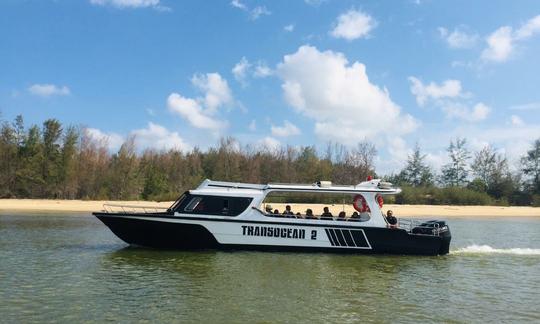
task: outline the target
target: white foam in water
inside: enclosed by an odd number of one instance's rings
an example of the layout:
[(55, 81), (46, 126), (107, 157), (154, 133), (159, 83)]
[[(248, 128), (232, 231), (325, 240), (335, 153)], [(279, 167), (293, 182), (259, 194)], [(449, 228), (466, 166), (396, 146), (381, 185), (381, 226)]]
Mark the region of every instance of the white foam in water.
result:
[(522, 248), (512, 248), (502, 249), (494, 248), (488, 245), (472, 245), (452, 251), (452, 254), (503, 254), (526, 255), (540, 255), (540, 249)]

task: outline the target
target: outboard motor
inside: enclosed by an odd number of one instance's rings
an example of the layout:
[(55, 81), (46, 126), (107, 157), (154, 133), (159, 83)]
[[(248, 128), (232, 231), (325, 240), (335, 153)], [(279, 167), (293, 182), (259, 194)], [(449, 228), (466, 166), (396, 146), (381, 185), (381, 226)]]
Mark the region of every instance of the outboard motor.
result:
[(439, 255), (449, 254), (449, 248), (451, 237), (450, 229), (449, 228), (445, 221), (431, 220), (432, 221), (427, 221), (412, 229), (412, 233), (415, 234), (431, 235), (440, 237), (442, 240), (441, 245), (439, 251)]

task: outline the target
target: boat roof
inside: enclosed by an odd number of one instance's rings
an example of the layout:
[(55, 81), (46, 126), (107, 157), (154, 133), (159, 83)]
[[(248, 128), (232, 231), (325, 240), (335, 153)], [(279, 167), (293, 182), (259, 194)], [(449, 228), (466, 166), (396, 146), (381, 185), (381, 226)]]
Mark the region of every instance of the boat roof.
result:
[(218, 192), (223, 193), (225, 192), (239, 194), (246, 194), (250, 195), (267, 193), (271, 191), (313, 192), (336, 193), (357, 193), (374, 192), (382, 194), (396, 194), (402, 191), (398, 188), (393, 188), (391, 183), (381, 181), (380, 178), (362, 182), (356, 185), (335, 185), (328, 181), (319, 181), (312, 184), (291, 184), (281, 183), (255, 184), (235, 182), (215, 181), (205, 179), (196, 190), (190, 191), (195, 194), (200, 193)]

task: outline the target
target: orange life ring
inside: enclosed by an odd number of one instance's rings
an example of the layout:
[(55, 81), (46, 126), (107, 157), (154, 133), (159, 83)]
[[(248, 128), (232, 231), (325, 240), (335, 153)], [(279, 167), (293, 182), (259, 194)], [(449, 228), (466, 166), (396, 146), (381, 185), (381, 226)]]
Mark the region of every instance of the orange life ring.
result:
[(382, 195), (377, 194), (376, 199), (379, 206), (381, 208), (383, 207), (384, 201)]
[(353, 205), (354, 209), (361, 213), (368, 212), (370, 212), (369, 206), (367, 204), (365, 198), (361, 195), (356, 195), (354, 198)]

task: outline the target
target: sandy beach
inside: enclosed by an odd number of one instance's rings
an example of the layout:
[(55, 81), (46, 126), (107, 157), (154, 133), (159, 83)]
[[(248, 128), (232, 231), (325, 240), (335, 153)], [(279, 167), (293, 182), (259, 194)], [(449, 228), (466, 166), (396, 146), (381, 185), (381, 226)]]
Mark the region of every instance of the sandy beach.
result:
[[(146, 211), (153, 211), (153, 207), (162, 208), (168, 208), (173, 202), (131, 201), (94, 201), (72, 200), (51, 200), (29, 199), (0, 199), (0, 212), (43, 212), (47, 213), (54, 212), (76, 212), (84, 214), (104, 210), (104, 204), (117, 205), (126, 205), (131, 207), (124, 207), (124, 210), (134, 209), (137, 207), (148, 207)], [(540, 217), (540, 208), (528, 207), (475, 206), (422, 205), (385, 205), (382, 210), (392, 209), (397, 217), (510, 217), (514, 216), (521, 217)], [(321, 204), (291, 204), (293, 211), (304, 213), (307, 208), (311, 208), (316, 214), (320, 213), (325, 205)], [(349, 215), (354, 211), (352, 205), (329, 205), (331, 212), (336, 215), (343, 210)], [(283, 212), (286, 204), (271, 204), (273, 208)], [(112, 206), (116, 210), (120, 210), (120, 207)]]

